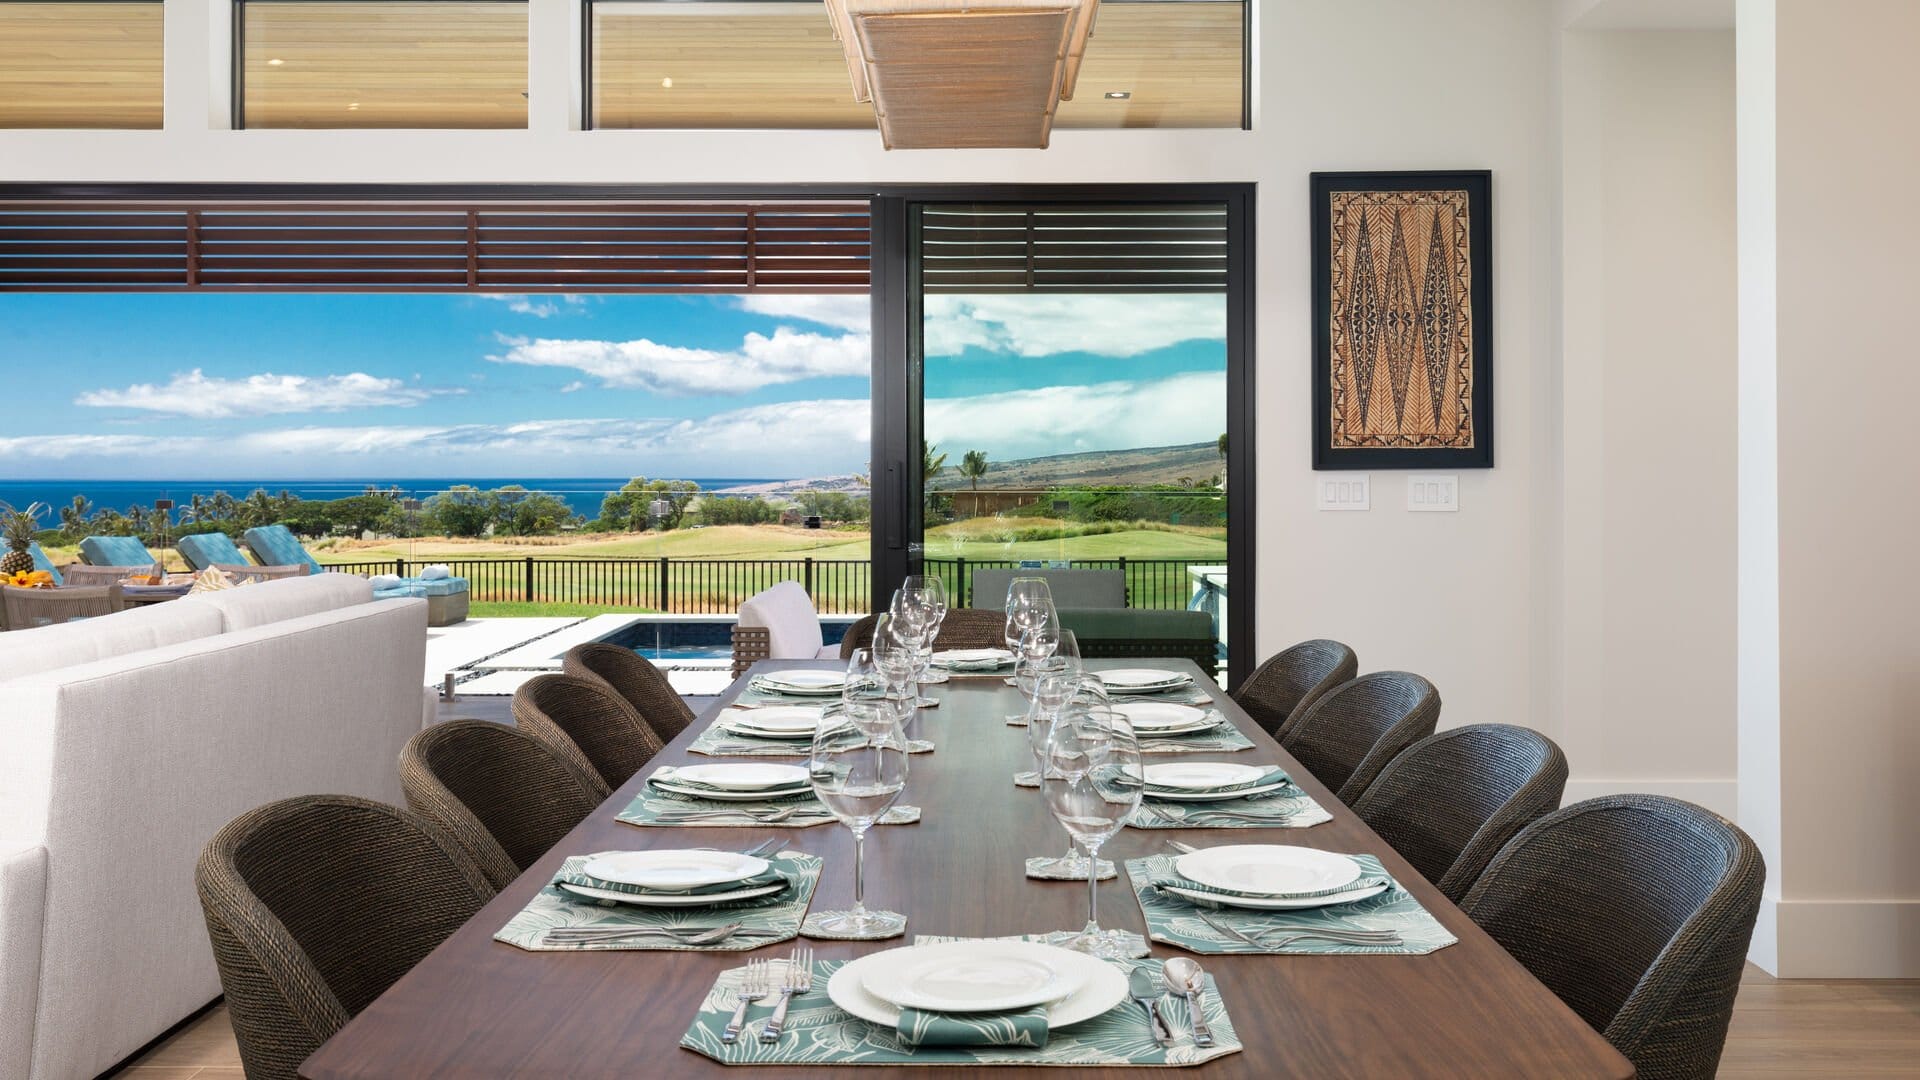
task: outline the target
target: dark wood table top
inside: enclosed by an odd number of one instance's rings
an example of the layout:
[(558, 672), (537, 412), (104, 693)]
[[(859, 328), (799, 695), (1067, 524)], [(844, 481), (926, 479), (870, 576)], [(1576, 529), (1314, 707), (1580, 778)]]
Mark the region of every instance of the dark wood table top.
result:
[[(304, 1063), (301, 1074), (311, 1080), (410, 1077), (721, 1077), (728, 1068), (678, 1045), (693, 1010), (718, 973), (756, 955), (783, 956), (791, 942), (748, 953), (632, 952), (529, 953), (491, 939), (570, 855), (608, 850), (724, 845), (745, 848), (775, 834), (827, 861), (812, 904), (815, 910), (851, 904), (852, 839), (838, 824), (793, 830), (639, 828), (616, 821), (652, 767), (630, 780), (563, 841)], [(1153, 853), (1171, 837), (1202, 845), (1266, 841), (1376, 856), (1461, 941), (1426, 956), (1205, 956), (1246, 1049), (1190, 1070), (1205, 1077), (1631, 1077), (1632, 1065), (1450, 903), (1221, 694), (1218, 706), (1258, 744), (1254, 750), (1213, 758), (1285, 765), (1335, 820), (1307, 829), (1123, 830), (1101, 852), (1118, 860)], [(992, 936), (1080, 928), (1085, 916), (1085, 884), (1025, 879), (1025, 857), (1060, 854), (1067, 839), (1034, 790), (1014, 787), (1011, 774), (1032, 767), (1023, 731), (1003, 721), (1022, 701), (998, 679), (958, 679), (928, 690), (944, 704), (921, 713), (921, 732), (939, 742), (936, 752), (914, 756), (904, 800), (925, 809), (920, 824), (874, 828), (867, 844), (867, 902), (909, 915), (908, 939), (917, 934)], [(1144, 921), (1123, 873), (1100, 888), (1101, 925), (1144, 932)], [(684, 749), (740, 684), (659, 756), (661, 765), (700, 762)], [(820, 958), (849, 958), (902, 943), (813, 942)], [(802, 1067), (776, 1070), (811, 1079), (871, 1075), (869, 1067)], [(1047, 1069), (1047, 1074), (1145, 1075), (1166, 1070)], [(1184, 953), (1154, 942), (1156, 957)], [(772, 660), (757, 669), (807, 665)]]

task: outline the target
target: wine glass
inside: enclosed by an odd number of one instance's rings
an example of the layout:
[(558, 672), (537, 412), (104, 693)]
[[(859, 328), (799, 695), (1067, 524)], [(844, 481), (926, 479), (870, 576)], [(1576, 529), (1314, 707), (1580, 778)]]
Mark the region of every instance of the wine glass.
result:
[(890, 612), (877, 615), (871, 649), (876, 667), (885, 676), (891, 692), (915, 706), (921, 705), (915, 678), (920, 644), (912, 622)]
[[(1099, 847), (1125, 824), (1142, 803), (1144, 776), (1139, 747), (1125, 715), (1109, 707), (1076, 705), (1063, 711), (1048, 728), (1042, 774), (1042, 786), (1050, 811), (1085, 851), (1089, 863), (1097, 860)], [(1058, 944), (1067, 948), (1108, 959), (1124, 958), (1131, 952), (1131, 935), (1115, 930), (1101, 930), (1097, 917), (1097, 873), (1088, 873), (1088, 921), (1080, 933)]]
[(1006, 620), (1005, 637), (1009, 651), (1016, 649), (1022, 636), (1044, 619), (1052, 617), (1053, 607), (1050, 589), (1043, 577), (1017, 577), (1010, 582), (1005, 606)]
[(849, 721), (845, 704), (826, 708), (812, 742), (809, 770), (814, 796), (853, 833), (855, 852), (854, 904), (851, 909), (819, 912), (805, 920), (809, 929), (860, 940), (888, 938), (904, 932), (907, 917), (896, 912), (868, 910), (864, 902), (864, 835), (900, 797), (908, 775), (909, 759), (905, 736), (896, 722), (877, 734)]
[[(1022, 774), (1037, 786), (1041, 781), (1041, 771), (1049, 768), (1046, 749), (1053, 718), (1069, 708), (1105, 708), (1109, 701), (1105, 686), (1096, 678), (1083, 672), (1072, 676), (1064, 703), (1049, 717), (1038, 716), (1038, 704), (1027, 728), (1028, 747), (1037, 765), (1036, 771)], [(1077, 879), (1088, 874), (1089, 860), (1077, 850), (1071, 832), (1066, 853), (1062, 856), (1035, 860), (1033, 869), (1045, 877)], [(1095, 860), (1096, 872), (1104, 876), (1111, 872), (1112, 864), (1102, 860)]]

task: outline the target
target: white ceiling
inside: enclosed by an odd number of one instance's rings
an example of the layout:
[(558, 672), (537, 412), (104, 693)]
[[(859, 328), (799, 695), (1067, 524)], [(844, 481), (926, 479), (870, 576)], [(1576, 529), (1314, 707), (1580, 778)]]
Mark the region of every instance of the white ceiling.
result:
[(1694, 30), (1731, 29), (1734, 25), (1735, 0), (1560, 0), (1564, 24), (1568, 29), (1587, 30)]

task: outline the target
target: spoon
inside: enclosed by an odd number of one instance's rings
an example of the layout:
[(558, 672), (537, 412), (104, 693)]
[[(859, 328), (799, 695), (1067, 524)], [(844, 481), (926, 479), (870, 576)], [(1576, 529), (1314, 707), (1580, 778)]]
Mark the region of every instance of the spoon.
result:
[(1163, 964), (1163, 979), (1170, 992), (1182, 997), (1187, 1005), (1193, 1037), (1196, 1045), (1200, 1047), (1214, 1046), (1214, 1037), (1204, 1017), (1199, 998), (1204, 989), (1204, 971), (1198, 963), (1185, 957), (1173, 957)]

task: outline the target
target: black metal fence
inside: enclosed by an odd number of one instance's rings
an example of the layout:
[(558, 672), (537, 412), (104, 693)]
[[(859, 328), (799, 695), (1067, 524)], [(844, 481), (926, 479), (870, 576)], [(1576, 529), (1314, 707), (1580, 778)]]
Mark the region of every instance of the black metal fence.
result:
[[(409, 577), (428, 564), (443, 564), (470, 582), (470, 601), (569, 604), (643, 609), (678, 614), (731, 614), (749, 597), (781, 581), (799, 581), (823, 614), (863, 614), (871, 608), (870, 564), (864, 561), (803, 558), (776, 560), (653, 558), (574, 558), (527, 556), (519, 558), (454, 560), (438, 559), (370, 561), (329, 564), (328, 570), (371, 575), (389, 573)], [(1190, 565), (1213, 565), (1217, 560), (1119, 558), (1063, 561), (1049, 565), (1079, 569), (1116, 569), (1125, 573), (1130, 607), (1185, 609), (1191, 593)], [(980, 568), (1017, 568), (1017, 560), (925, 559), (924, 572), (937, 575), (946, 583), (952, 606), (974, 606), (970, 590), (973, 571)], [(998, 606), (999, 598), (988, 598), (988, 606)]]

